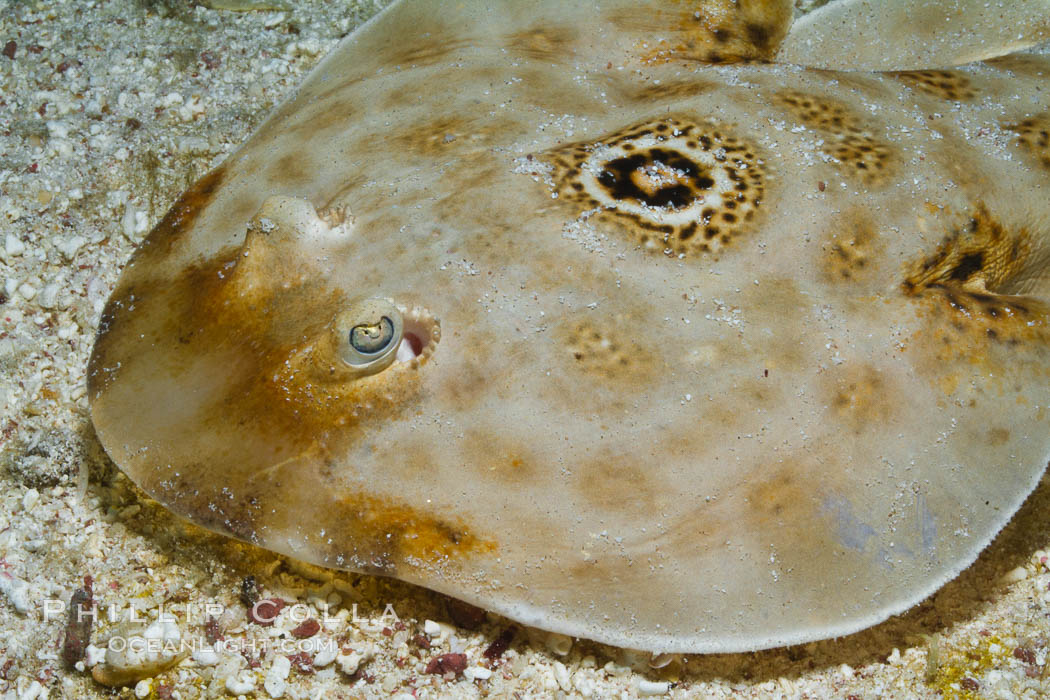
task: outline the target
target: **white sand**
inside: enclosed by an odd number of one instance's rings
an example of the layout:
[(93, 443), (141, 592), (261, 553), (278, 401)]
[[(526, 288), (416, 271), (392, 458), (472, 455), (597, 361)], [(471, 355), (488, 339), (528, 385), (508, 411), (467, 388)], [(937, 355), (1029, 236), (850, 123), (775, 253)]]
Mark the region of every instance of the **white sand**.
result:
[[(101, 454), (89, 422), (83, 374), (102, 306), (129, 254), (184, 187), (221, 160), (336, 41), (383, 2), (296, 1), (288, 11), (229, 12), (192, 7), (189, 0), (106, 0), (7, 2), (0, 11), (0, 196), (0, 549), (0, 693), (5, 698), (105, 697), (111, 692), (91, 679), (95, 650), (74, 669), (62, 662), (66, 617), (47, 613), (92, 577), (95, 601), (126, 613), (132, 602), (154, 620), (162, 603), (175, 604), (173, 626), (150, 633), (194, 644), (208, 635), (208, 614), (229, 645), (255, 643), (255, 652), (200, 653), (122, 693), (127, 696), (190, 698), (242, 693), (302, 698), (416, 696), (629, 696), (645, 691), (677, 697), (830, 697), (925, 696), (1040, 697), (1050, 692), (1044, 673), (1050, 629), (1050, 577), (1042, 550), (1050, 550), (1050, 485), (1046, 480), (999, 539), (957, 580), (909, 614), (848, 638), (753, 654), (661, 659), (652, 670), (648, 657), (585, 642), (573, 644), (520, 628), (511, 649), (491, 664), (481, 654), (510, 624), (490, 615), (476, 632), (452, 626), (442, 597), (396, 582), (309, 568), (185, 525), (144, 496)], [(305, 617), (320, 618), (326, 598), (333, 619), (312, 637), (315, 672), (303, 673), (285, 660), (295, 650), (278, 646)], [(289, 604), (271, 628), (249, 623), (238, 594), (243, 577), (255, 575), (265, 598), (280, 597)], [(424, 673), (432, 658), (453, 652), (466, 654), (469, 671), (455, 677)], [(115, 627), (105, 617), (91, 631), (96, 642)], [(930, 665), (930, 639), (935, 639), (938, 663)], [(113, 658), (99, 667), (113, 673)]]

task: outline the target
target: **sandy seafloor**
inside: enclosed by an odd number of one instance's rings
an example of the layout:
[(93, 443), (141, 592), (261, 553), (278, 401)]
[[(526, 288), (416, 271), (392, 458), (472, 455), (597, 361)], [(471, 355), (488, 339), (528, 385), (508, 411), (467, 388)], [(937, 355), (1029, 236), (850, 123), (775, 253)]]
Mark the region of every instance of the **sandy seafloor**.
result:
[[(489, 696), (678, 697), (1039, 697), (1050, 693), (1047, 653), (1050, 646), (1050, 481), (1045, 480), (998, 539), (960, 577), (909, 613), (850, 637), (759, 653), (657, 658), (517, 628), (503, 618), (452, 611), (442, 596), (393, 581), (316, 569), (202, 531), (170, 514), (136, 489), (102, 453), (90, 425), (84, 373), (102, 306), (128, 256), (183, 188), (223, 159), (340, 38), (384, 4), (384, 0), (297, 0), (282, 10), (232, 11), (196, 7), (188, 0), (0, 0), (0, 514), (0, 697), (11, 698), (124, 696), (186, 698), (236, 696), (304, 698)], [(114, 608), (124, 638), (151, 625), (162, 603), (175, 613), (167, 627), (153, 624), (146, 637), (190, 643), (223, 636), (219, 653), (197, 652), (164, 671), (165, 648), (149, 669), (129, 669), (126, 688), (108, 689), (91, 675), (113, 680), (134, 658), (104, 658), (104, 638), (116, 628), (104, 613), (93, 627), (71, 625), (55, 607), (86, 594), (85, 577), (90, 577), (92, 601)], [(240, 590), (246, 576), (254, 576), (262, 599), (280, 598), (288, 604), (271, 628), (249, 623)], [(426, 673), (436, 657), (464, 653), (465, 672)], [(510, 649), (490, 661), (483, 651), (514, 628)], [(145, 611), (143, 624), (126, 622), (130, 603)], [(320, 619), (324, 603), (331, 606), (326, 624), (317, 631), (305, 618)], [(282, 639), (304, 645), (279, 648)]]

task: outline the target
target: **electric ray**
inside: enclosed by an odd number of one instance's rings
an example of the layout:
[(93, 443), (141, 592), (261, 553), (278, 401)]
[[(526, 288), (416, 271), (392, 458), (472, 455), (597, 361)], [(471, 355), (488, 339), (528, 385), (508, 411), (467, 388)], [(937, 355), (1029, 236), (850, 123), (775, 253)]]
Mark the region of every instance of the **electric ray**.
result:
[[(485, 0), (438, 3), (402, 0), (345, 39), (239, 150), (182, 196), (136, 252), (105, 309), (89, 369), (91, 412), (100, 440), (116, 463), (150, 495), (196, 524), (317, 564), (394, 577), (426, 586), (540, 628), (651, 651), (706, 652), (751, 650), (856, 632), (916, 603), (972, 562), (1033, 488), (1048, 461), (1050, 234), (1049, 56), (1040, 52), (1006, 54), (1046, 38), (1046, 3), (1016, 2), (991, 15), (982, 1), (840, 3), (791, 28), (791, 0), (612, 0), (600, 3)], [(923, 10), (924, 23), (884, 42), (851, 18), (903, 9)], [(934, 6), (972, 37), (966, 46), (928, 40)], [(820, 68), (842, 52), (827, 42), (858, 47), (851, 73)], [(889, 52), (896, 72), (874, 72)]]

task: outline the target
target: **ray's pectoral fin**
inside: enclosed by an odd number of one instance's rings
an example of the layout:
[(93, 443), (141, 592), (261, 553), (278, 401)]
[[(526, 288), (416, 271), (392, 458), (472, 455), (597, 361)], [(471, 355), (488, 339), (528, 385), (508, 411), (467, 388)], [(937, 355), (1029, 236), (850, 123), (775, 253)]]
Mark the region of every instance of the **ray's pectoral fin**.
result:
[(925, 0), (841, 0), (829, 4), (807, 15), (792, 26), (776, 57), (776, 61), (821, 69), (867, 71), (917, 70), (950, 67), (1004, 55), (1028, 48), (1050, 37), (1050, 0), (1026, 0), (1022, 2), (990, 3), (985, 0), (954, 0), (950, 2), (929, 2)]
[(598, 35), (614, 35), (619, 46), (627, 49), (630, 61), (654, 64), (676, 61), (723, 63), (772, 60), (790, 25), (793, 13), (791, 0), (705, 0), (698, 2), (669, 2), (665, 0), (651, 0), (647, 2), (620, 2), (603, 5), (603, 15), (600, 19), (606, 30), (610, 24), (617, 32), (602, 31)]

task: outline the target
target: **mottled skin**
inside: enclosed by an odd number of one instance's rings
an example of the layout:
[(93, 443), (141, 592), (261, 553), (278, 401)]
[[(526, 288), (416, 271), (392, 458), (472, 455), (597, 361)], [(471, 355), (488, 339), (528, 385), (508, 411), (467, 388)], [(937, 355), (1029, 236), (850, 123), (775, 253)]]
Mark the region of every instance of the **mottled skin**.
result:
[[(765, 63), (788, 27), (788, 3), (683, 3), (585, 5), (485, 1), (449, 7), (402, 1), (346, 40), (238, 152), (184, 195), (133, 258), (106, 308), (90, 369), (92, 416), (106, 451), (147, 493), (199, 524), (315, 563), (399, 577), (547, 629), (653, 651), (736, 651), (818, 639), (861, 629), (917, 602), (971, 562), (1034, 487), (1050, 453), (1047, 322), (1049, 240), (1046, 57), (1018, 55), (956, 69), (848, 74)], [(339, 363), (336, 318), (370, 296), (389, 298), (402, 307), (418, 356), (360, 378)]]

